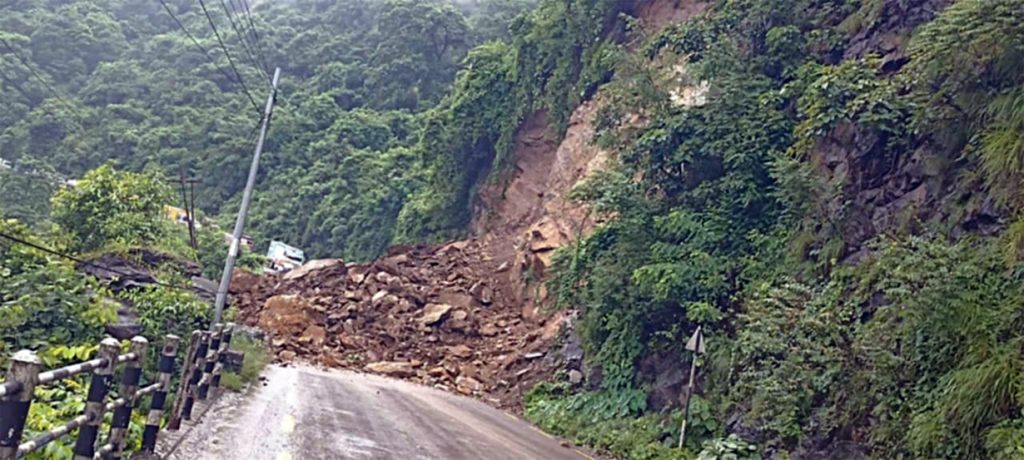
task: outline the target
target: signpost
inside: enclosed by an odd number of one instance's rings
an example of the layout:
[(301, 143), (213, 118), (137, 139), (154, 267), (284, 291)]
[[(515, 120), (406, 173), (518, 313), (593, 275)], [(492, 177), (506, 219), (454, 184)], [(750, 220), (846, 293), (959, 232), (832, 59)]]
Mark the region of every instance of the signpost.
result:
[(692, 353), (692, 357), (689, 378), (689, 383), (686, 390), (686, 394), (684, 412), (684, 417), (681, 426), (679, 442), (679, 448), (682, 449), (684, 443), (689, 414), (690, 402), (693, 392), (695, 377), (697, 360), (698, 356), (705, 353), (705, 347), (702, 326), (698, 326), (697, 329), (687, 342), (686, 349)]

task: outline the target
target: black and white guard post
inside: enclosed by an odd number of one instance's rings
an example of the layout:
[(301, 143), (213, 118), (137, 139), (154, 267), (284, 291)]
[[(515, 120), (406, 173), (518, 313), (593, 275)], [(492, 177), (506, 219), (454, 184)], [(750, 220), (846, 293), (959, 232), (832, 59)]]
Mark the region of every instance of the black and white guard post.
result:
[(100, 426), (103, 420), (105, 409), (104, 401), (108, 393), (118, 359), (120, 348), (119, 342), (110, 336), (101, 341), (98, 356), (104, 364), (93, 372), (88, 391), (84, 413), (86, 424), (80, 427), (74, 450), (74, 460), (92, 460), (95, 453), (95, 445)]
[(18, 458), (18, 450), (32, 400), (34, 390), (39, 381), (38, 377), (42, 367), (42, 363), (35, 353), (29, 350), (22, 350), (14, 354), (10, 362), (5, 382), (0, 393), (0, 460), (14, 460)]
[(210, 332), (202, 332), (198, 344), (194, 362), (189, 365), (193, 367), (191, 371), (191, 377), (188, 383), (186, 397), (182, 412), (182, 419), (187, 420), (192, 420), (192, 412), (205, 366), (206, 357), (210, 339), (212, 335)]
[(158, 434), (163, 416), (168, 393), (170, 389), (180, 338), (174, 335), (166, 335), (158, 363), (157, 383), (160, 385), (151, 398), (150, 407), (143, 433), (141, 451), (145, 454), (151, 454), (155, 452)]
[(123, 457), (127, 438), (127, 432), (131, 417), (132, 411), (135, 405), (141, 376), (148, 350), (148, 340), (141, 336), (135, 336), (131, 342), (131, 352), (135, 358), (127, 362), (122, 375), (119, 395), (127, 400), (125, 404), (115, 409), (111, 423), (109, 438), (113, 448), (109, 458), (114, 459), (119, 459)]

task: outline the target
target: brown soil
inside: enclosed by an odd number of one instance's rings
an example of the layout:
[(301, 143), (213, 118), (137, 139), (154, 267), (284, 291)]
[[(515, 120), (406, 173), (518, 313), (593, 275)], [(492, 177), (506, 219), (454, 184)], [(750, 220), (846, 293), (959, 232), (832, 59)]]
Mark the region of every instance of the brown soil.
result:
[(345, 264), (340, 261), (317, 261), (289, 274), (262, 277), (236, 272), (233, 293), (239, 309), (239, 322), (266, 330), (279, 362), (300, 359), (332, 367), (357, 369), (401, 378), (469, 395), (479, 396), (500, 407), (517, 407), (528, 384), (553, 372), (554, 361), (544, 357), (567, 319), (563, 313), (546, 318), (526, 317), (516, 305), (514, 291), (500, 279), (511, 267), (495, 259), (478, 240), (466, 240), (439, 246), (395, 247), (387, 257), (369, 264)]
[(635, 13), (646, 31), (657, 33), (670, 24), (685, 21), (704, 11), (710, 2), (695, 0), (655, 0), (651, 1), (639, 1)]

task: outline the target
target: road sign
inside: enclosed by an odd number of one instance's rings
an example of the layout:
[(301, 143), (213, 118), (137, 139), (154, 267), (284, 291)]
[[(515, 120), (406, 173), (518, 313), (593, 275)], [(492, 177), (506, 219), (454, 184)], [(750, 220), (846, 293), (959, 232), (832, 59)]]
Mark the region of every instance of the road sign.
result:
[(686, 347), (687, 350), (693, 352), (693, 356), (691, 360), (689, 379), (689, 383), (686, 389), (686, 395), (684, 412), (684, 416), (680, 427), (679, 448), (683, 449), (689, 415), (690, 404), (690, 400), (693, 394), (693, 388), (695, 383), (695, 379), (697, 360), (697, 356), (705, 353), (705, 347), (702, 326), (699, 326), (687, 342)]
[(699, 326), (687, 343), (686, 349), (697, 354), (705, 354), (704, 336), (703, 338), (702, 326)]

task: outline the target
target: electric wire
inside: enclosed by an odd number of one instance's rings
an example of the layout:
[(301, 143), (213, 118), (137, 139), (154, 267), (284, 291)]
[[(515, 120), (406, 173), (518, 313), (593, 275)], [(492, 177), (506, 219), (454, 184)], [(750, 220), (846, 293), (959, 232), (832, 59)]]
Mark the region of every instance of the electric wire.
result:
[[(165, 10), (176, 24), (182, 31), (200, 51), (203, 56), (206, 57), (207, 61), (212, 65), (226, 77), (227, 81), (234, 81), (237, 79), (231, 76), (228, 72), (215, 62), (211, 54), (184, 25), (166, 2), (166, 0), (159, 0)], [(246, 89), (245, 97), (247, 97), (255, 109), (259, 111), (259, 106)]]
[[(79, 117), (79, 120), (68, 120), (68, 117), (58, 114), (45, 104), (38, 104), (33, 107), (33, 98), (18, 84), (0, 68), (0, 78), (7, 84), (23, 96), (30, 107), (30, 111), (37, 108), (40, 109), (57, 120), (63, 120), (66, 128), (69, 124), (75, 131), (83, 129), (79, 122), (86, 118), (75, 109), (67, 104), (51, 87), (50, 90), (56, 98), (61, 99), (63, 105), (67, 106), (73, 113)], [(72, 144), (64, 146), (77, 154), (83, 153), (77, 145)], [(32, 69), (26, 65), (31, 72)]]
[(220, 46), (228, 60), (229, 65), (236, 75), (247, 96), (253, 104), (257, 111), (261, 109), (260, 108), (253, 98), (245, 82), (224, 42), (205, 4), (204, 0), (198, 0), (202, 10), (209, 23)]
[[(60, 251), (42, 246), (0, 231), (0, 238), (6, 239), (12, 242), (41, 251), (42, 252), (73, 261), (79, 264), (88, 266), (113, 273), (122, 277), (131, 278), (133, 275), (67, 254)], [(174, 289), (189, 291), (193, 291), (193, 289), (187, 287), (169, 284), (153, 280), (155, 281), (145, 284), (151, 284)]]
[(263, 65), (268, 75), (271, 67), (267, 64), (266, 55), (261, 38), (256, 27), (248, 0), (237, 0), (242, 6), (249, 26), (249, 30), (253, 35), (257, 51)]
[[(255, 57), (253, 45), (250, 43), (248, 34), (243, 33), (244, 27), (244, 21), (240, 16), (235, 6), (234, 2), (230, 2), (230, 9), (226, 0), (219, 0), (220, 3), (244, 51), (250, 62), (257, 71), (261, 73), (263, 77), (270, 81), (270, 76)], [(242, 22), (243, 29), (239, 29), (238, 22)], [(236, 17), (238, 20), (236, 23)]]
[(53, 88), (33, 67), (28, 60), (24, 57), (5, 39), (0, 36), (0, 43), (2, 43), (29, 71), (51, 94), (71, 111), (81, 118), (85, 118), (75, 107), (62, 97), (60, 93)]

